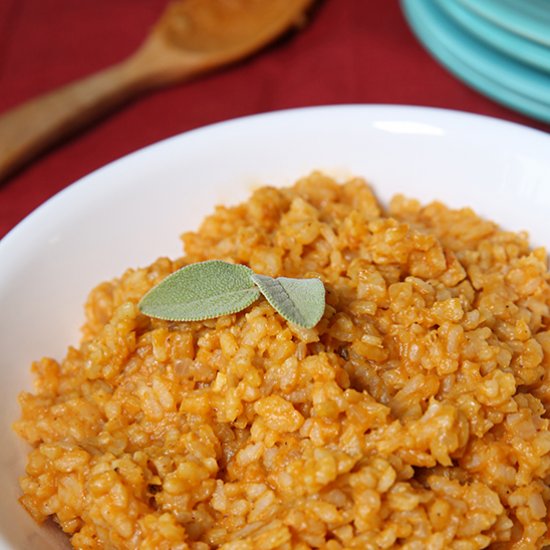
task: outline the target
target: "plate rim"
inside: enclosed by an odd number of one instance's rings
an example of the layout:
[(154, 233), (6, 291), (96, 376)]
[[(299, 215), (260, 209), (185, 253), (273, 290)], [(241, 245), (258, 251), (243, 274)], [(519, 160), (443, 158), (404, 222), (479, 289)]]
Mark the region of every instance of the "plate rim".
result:
[(105, 171), (118, 168), (125, 163), (134, 161), (143, 155), (152, 154), (158, 149), (178, 140), (190, 139), (201, 134), (217, 130), (224, 127), (237, 126), (263, 120), (268, 121), (275, 118), (299, 116), (303, 114), (319, 112), (330, 112), (358, 110), (375, 113), (379, 112), (385, 116), (399, 116), (438, 118), (464, 122), (468, 121), (484, 127), (499, 126), (513, 132), (522, 132), (533, 139), (550, 139), (550, 135), (545, 131), (501, 118), (458, 109), (452, 109), (420, 105), (373, 103), (366, 104), (358, 103), (344, 103), (309, 106), (275, 110), (232, 118), (216, 122), (171, 135), (108, 162), (71, 183), (51, 196), (39, 205), (12, 228), (0, 240), (0, 261), (7, 248), (12, 248), (12, 243), (25, 231), (29, 225), (37, 223), (53, 205), (69, 195), (94, 184), (94, 179)]
[[(513, 110), (545, 123), (550, 123), (550, 103), (546, 103), (500, 81), (494, 77), (490, 77), (474, 67), (452, 48), (439, 39), (433, 29), (433, 25), (426, 24), (423, 14), (419, 15), (418, 5), (426, 11), (433, 9), (443, 11), (429, 0), (401, 0), (404, 12), (411, 29), (419, 41), (432, 56), (449, 71), (470, 87), (497, 102)], [(478, 47), (488, 50), (491, 55), (502, 57), (504, 62), (518, 64), (522, 70), (537, 71), (531, 68), (523, 67), (516, 61), (509, 59), (481, 42)], [(476, 74), (475, 78), (463, 74), (461, 67), (457, 68), (456, 63), (457, 62)], [(457, 32), (468, 34), (465, 30), (457, 29)], [(453, 21), (448, 21), (449, 25), (456, 26)], [(454, 58), (451, 60), (445, 59), (450, 55)], [(540, 75), (550, 79), (550, 75)], [(476, 38), (471, 37), (476, 42), (480, 42)], [(444, 12), (441, 17), (446, 17)], [(511, 94), (515, 99), (510, 99)]]
[[(506, 2), (487, 0), (483, 2), (468, 0), (459, 0), (460, 3), (472, 10), (480, 16), (509, 31), (519, 35), (527, 39), (546, 46), (550, 46), (550, 34), (539, 28), (538, 21), (533, 19), (527, 10), (521, 10), (514, 13), (514, 9)], [(550, 21), (550, 11), (549, 13), (549, 23)]]
[[(512, 58), (539, 70), (550, 73), (550, 49), (539, 43), (527, 39), (523, 36), (509, 31), (500, 25), (489, 19), (482, 17), (467, 5), (459, 0), (435, 0), (440, 8), (460, 27), (481, 42)], [(526, 53), (521, 49), (526, 48)]]

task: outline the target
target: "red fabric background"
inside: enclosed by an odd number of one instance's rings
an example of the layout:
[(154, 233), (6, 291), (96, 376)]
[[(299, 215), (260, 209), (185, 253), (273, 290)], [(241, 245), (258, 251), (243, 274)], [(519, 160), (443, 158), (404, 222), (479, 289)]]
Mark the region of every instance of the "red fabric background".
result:
[[(550, 128), (502, 107), (467, 87), (451, 75), (427, 54), (409, 30), (396, 0), (323, 0), (307, 27), (294, 36), (282, 40), (248, 61), (199, 80), (156, 92), (134, 102), (98, 124), (44, 155), (23, 171), (0, 186), (0, 237), (37, 206), (70, 183), (108, 162), (160, 139), (203, 125), (240, 116), (284, 108), (337, 103), (381, 103), (423, 105), (462, 110), (498, 117), (546, 130)], [(0, 112), (36, 95), (119, 61), (134, 50), (162, 10), (167, 0), (0, 0)]]

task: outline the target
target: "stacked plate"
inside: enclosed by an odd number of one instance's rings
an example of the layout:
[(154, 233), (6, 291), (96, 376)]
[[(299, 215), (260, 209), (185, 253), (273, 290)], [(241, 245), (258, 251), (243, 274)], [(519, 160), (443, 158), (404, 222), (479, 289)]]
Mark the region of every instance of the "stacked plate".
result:
[(403, 10), (414, 32), (427, 49), (444, 65), (458, 77), (479, 91), (499, 102), (527, 115), (550, 123), (550, 0), (402, 0)]

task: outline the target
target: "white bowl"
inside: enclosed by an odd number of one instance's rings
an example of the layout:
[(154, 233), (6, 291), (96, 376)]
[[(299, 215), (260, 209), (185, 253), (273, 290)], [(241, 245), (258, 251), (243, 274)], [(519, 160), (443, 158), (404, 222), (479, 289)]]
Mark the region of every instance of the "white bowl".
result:
[(550, 135), (503, 121), (464, 113), (416, 107), (388, 106), (329, 106), (277, 112), (217, 124), (165, 140), (104, 167), (61, 192), (30, 215), (0, 242), (0, 488), (0, 548), (60, 548), (60, 537), (56, 530), (36, 526), (16, 501), (19, 494), (18, 479), (25, 467), (25, 447), (11, 431), (11, 424), (18, 416), (17, 393), (32, 386), (30, 362), (43, 356), (63, 357), (68, 344), (77, 344), (83, 319), (83, 304), (89, 290), (99, 282), (120, 275), (127, 267), (145, 265), (162, 255), (181, 255), (179, 233), (196, 227), (215, 204), (240, 202), (259, 184), (286, 185), (317, 168), (340, 178), (355, 174), (368, 179), (383, 202), (399, 191), (427, 202), (436, 198), (454, 206), (472, 206), (475, 210), (512, 230), (529, 230), (534, 244), (548, 244), (550, 233)]

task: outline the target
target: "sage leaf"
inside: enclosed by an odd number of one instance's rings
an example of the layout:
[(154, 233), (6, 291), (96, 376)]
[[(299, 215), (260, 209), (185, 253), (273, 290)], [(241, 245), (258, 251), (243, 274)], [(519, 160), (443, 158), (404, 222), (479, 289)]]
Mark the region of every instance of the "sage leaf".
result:
[(253, 273), (250, 278), (258, 287), (272, 307), (286, 320), (305, 328), (312, 328), (320, 321), (325, 309), (325, 287), (320, 279), (298, 279), (282, 277), (274, 278)]
[(210, 260), (183, 267), (170, 275), (144, 295), (138, 305), (141, 312), (151, 317), (173, 321), (198, 321), (238, 312), (244, 309), (260, 297), (260, 292), (251, 279), (253, 271), (244, 265), (233, 264), (218, 260)]

